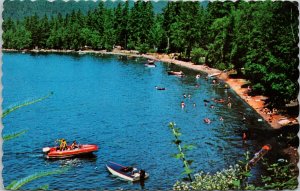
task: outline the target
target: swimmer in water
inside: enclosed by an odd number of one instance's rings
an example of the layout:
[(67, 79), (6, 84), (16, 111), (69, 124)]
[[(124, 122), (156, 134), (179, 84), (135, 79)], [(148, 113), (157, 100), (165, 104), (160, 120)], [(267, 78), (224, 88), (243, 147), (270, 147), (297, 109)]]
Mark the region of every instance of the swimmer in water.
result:
[(185, 104), (182, 100), (181, 105), (181, 107), (184, 108), (185, 106)]
[(210, 124), (211, 122), (212, 121), (208, 118), (205, 118), (204, 121), (205, 123)]
[(230, 101), (228, 104), (227, 104), (229, 108), (231, 108), (231, 104), (232, 105)]

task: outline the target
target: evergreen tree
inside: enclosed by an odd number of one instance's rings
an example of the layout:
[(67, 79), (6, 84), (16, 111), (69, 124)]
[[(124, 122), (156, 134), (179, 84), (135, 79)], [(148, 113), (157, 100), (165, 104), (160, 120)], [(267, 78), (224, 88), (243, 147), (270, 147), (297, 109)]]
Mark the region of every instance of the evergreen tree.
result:
[(167, 38), (166, 41), (166, 51), (168, 52), (172, 52), (176, 51), (172, 46), (170, 43), (170, 39), (171, 33), (172, 32), (171, 25), (176, 22), (177, 17), (177, 13), (179, 13), (180, 9), (181, 2), (178, 2), (168, 1), (167, 5), (163, 10), (163, 28), (165, 32)]
[(114, 46), (116, 41), (115, 30), (113, 26), (114, 21), (113, 18), (113, 11), (111, 9), (107, 9), (105, 13), (104, 20), (104, 29), (103, 33), (102, 42), (103, 45), (106, 50), (110, 51), (112, 50)]
[(163, 37), (165, 36), (165, 33), (163, 29), (163, 17), (160, 15), (156, 15), (154, 23), (151, 28), (150, 31), (149, 38), (150, 44), (155, 51), (156, 53), (158, 49), (158, 47), (159, 49), (163, 41)]

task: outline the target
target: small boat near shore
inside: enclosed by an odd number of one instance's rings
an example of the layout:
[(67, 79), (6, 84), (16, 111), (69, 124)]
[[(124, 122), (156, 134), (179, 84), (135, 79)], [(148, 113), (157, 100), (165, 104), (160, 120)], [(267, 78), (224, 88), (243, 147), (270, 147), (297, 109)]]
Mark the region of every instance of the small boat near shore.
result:
[(67, 150), (62, 150), (64, 151), (59, 150), (59, 147), (47, 147), (43, 148), (43, 152), (46, 153), (46, 158), (51, 159), (60, 159), (77, 157), (78, 156), (89, 155), (96, 151), (98, 151), (98, 146), (93, 144), (82, 144), (84, 145), (79, 145), (78, 148), (72, 149), (69, 145)]
[(181, 71), (178, 72), (174, 71), (168, 71), (168, 73), (167, 71), (168, 75), (182, 76), (184, 76), (184, 73)]
[(160, 87), (156, 86), (154, 87), (158, 90), (166, 90), (166, 88), (164, 87)]
[(221, 72), (217, 72), (219, 73), (215, 73), (208, 75), (208, 78), (211, 78), (221, 75)]
[(148, 67), (152, 68), (157, 67), (155, 66), (157, 65), (153, 64), (146, 63), (145, 66)]
[(130, 181), (132, 182), (141, 180), (142, 181), (147, 178), (150, 177), (148, 176), (150, 175), (143, 170), (139, 170), (139, 172), (136, 168), (124, 166), (113, 162), (108, 162), (106, 165), (107, 168), (110, 173), (125, 180)]
[(144, 65), (147, 67), (152, 67), (150, 68), (156, 67), (155, 62), (156, 61), (148, 59), (147, 63)]

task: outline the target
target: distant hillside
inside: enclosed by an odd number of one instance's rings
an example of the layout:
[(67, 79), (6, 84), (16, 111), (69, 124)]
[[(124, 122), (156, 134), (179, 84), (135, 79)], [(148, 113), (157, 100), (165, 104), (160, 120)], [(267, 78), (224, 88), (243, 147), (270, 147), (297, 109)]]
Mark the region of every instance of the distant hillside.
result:
[[(30, 0), (15, 0), (11, 1), (9, 0), (5, 0), (3, 4), (4, 9), (3, 14), (4, 19), (10, 17), (15, 20), (17, 19), (21, 19), (27, 16), (31, 16), (35, 14), (41, 17), (45, 15), (49, 16), (56, 15), (60, 13), (63, 15), (70, 13), (74, 10), (81, 10), (84, 14), (98, 6), (99, 0), (96, 2), (90, 0), (88, 1), (84, 1), (82, 0), (77, 2), (72, 0), (67, 2), (60, 0), (56, 0), (52, 2), (45, 0), (37, 0), (33, 2)], [(154, 9), (154, 13), (160, 13), (167, 3), (167, 1), (160, 1), (156, 2), (152, 2)], [(108, 0), (104, 2), (105, 7), (113, 8), (117, 6), (119, 2), (123, 2), (125, 1), (118, 0), (114, 1)], [(133, 6), (134, 1), (129, 1), (130, 6)]]

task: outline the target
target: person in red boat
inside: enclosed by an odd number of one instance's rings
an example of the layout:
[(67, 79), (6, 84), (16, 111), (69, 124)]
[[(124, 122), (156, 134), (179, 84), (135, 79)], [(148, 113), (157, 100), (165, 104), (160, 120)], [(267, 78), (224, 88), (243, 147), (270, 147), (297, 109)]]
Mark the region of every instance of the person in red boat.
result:
[(71, 149), (74, 149), (79, 148), (77, 143), (75, 142), (77, 141), (73, 141), (73, 143), (71, 145)]
[(62, 140), (58, 140), (60, 141), (60, 145), (59, 150), (64, 151), (62, 150), (67, 150), (67, 143), (65, 139), (60, 139)]

